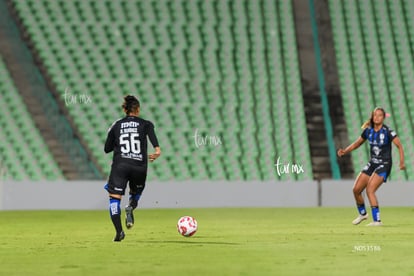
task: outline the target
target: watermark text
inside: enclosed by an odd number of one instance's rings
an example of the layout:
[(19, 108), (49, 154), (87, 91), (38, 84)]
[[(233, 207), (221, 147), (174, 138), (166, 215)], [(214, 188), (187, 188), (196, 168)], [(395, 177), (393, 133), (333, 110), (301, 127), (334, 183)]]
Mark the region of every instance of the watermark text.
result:
[(286, 163), (282, 163), (280, 159), (280, 157), (278, 157), (275, 165), (278, 175), (280, 176), (284, 174), (291, 174), (289, 173), (295, 174), (299, 174), (304, 173), (304, 169), (302, 164), (294, 163), (291, 164), (290, 162)]
[(197, 130), (196, 128), (195, 133), (192, 137), (194, 138), (194, 141), (196, 148), (207, 146), (220, 146), (222, 143), (221, 139), (219, 136), (213, 135), (214, 136), (206, 135), (200, 135), (198, 132), (198, 128)]
[(86, 94), (74, 94), (70, 93), (68, 88), (66, 88), (65, 91), (64, 97), (66, 106), (77, 104), (88, 104), (92, 103), (92, 98), (90, 95)]
[(370, 245), (366, 244), (368, 245), (354, 245), (353, 248), (352, 252), (377, 252), (381, 251), (381, 246), (379, 245)]

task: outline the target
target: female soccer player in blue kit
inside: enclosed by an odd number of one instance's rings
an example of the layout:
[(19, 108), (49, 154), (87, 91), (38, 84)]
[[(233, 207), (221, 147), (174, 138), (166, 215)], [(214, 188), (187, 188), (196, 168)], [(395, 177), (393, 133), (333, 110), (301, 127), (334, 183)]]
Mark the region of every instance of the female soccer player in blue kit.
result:
[(375, 193), (382, 183), (386, 182), (391, 172), (392, 162), (392, 156), (391, 151), (393, 142), (399, 150), (400, 161), (399, 166), (401, 171), (405, 169), (403, 147), (396, 133), (383, 123), (386, 116), (385, 110), (378, 106), (371, 114), (371, 118), (363, 124), (362, 128), (364, 129), (360, 137), (353, 143), (344, 149), (339, 149), (337, 153), (340, 157), (356, 149), (368, 140), (370, 147), (371, 159), (363, 169), (356, 179), (353, 189), (353, 193), (357, 204), (359, 215), (352, 223), (356, 226), (369, 217), (365, 209), (364, 198), (362, 195), (363, 190), (366, 189), (366, 193), (371, 206), (372, 212), (373, 222), (369, 223), (368, 226), (381, 226), (382, 224), (380, 217), (379, 205)]

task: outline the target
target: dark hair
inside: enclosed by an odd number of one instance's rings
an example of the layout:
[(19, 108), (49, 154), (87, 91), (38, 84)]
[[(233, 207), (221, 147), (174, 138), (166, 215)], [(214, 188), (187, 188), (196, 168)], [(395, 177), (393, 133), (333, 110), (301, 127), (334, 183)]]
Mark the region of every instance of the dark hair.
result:
[(373, 120), (375, 111), (379, 110), (383, 112), (384, 119), (386, 117), (386, 113), (384, 109), (385, 108), (380, 107), (376, 107), (371, 113), (371, 117), (366, 121), (365, 121), (361, 127), (362, 129), (366, 129), (368, 127), (372, 127), (374, 126), (374, 122)]
[(122, 106), (124, 110), (127, 115), (133, 112), (136, 112), (139, 107), (140, 107), (140, 103), (138, 99), (134, 96), (130, 95), (128, 95), (124, 97), (124, 102), (122, 105)]

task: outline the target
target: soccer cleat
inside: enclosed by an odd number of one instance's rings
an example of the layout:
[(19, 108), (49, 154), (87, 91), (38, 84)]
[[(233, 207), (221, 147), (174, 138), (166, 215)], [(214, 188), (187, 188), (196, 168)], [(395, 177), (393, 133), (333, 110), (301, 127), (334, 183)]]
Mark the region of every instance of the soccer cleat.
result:
[(134, 223), (133, 208), (131, 206), (127, 206), (125, 209), (126, 217), (125, 221), (127, 229), (131, 229), (133, 227)]
[(368, 218), (368, 214), (364, 214), (366, 215), (360, 215), (355, 219), (352, 221), (352, 224), (356, 225), (360, 224), (360, 223)]
[(125, 237), (125, 235), (124, 231), (119, 232), (121, 233), (117, 233), (113, 240), (114, 242), (118, 242), (122, 241)]
[(366, 225), (369, 226), (382, 226), (383, 225), (381, 221), (374, 221), (368, 224)]

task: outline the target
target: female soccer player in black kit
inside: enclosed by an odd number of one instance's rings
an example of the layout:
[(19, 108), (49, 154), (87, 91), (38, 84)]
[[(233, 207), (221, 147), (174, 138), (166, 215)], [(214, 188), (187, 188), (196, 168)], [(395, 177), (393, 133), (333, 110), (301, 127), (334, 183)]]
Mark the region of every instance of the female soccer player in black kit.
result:
[[(114, 122), (108, 131), (104, 149), (105, 153), (113, 152), (113, 158), (111, 170), (108, 183), (105, 187), (109, 194), (110, 209), (109, 207), (111, 219), (116, 230), (116, 234), (114, 241), (118, 242), (124, 239), (125, 235), (121, 222), (121, 211), (120, 204), (122, 196), (125, 194), (127, 183), (129, 183), (129, 204), (125, 207), (126, 217), (126, 227), (129, 229), (133, 226), (134, 222), (133, 210), (137, 207), (138, 201), (145, 187), (147, 172), (147, 158), (151, 162), (155, 160), (160, 156), (161, 152), (152, 122), (143, 119), (139, 117), (140, 107), (140, 102), (133, 96), (129, 95), (124, 98), (123, 109), (126, 115), (125, 117)], [(147, 136), (156, 152), (147, 156)]]
[(363, 124), (362, 128), (364, 129), (360, 137), (353, 143), (346, 148), (338, 150), (338, 156), (340, 157), (356, 149), (368, 139), (370, 145), (371, 159), (358, 176), (353, 187), (353, 191), (357, 206), (359, 215), (352, 223), (356, 225), (369, 218), (365, 208), (364, 199), (361, 192), (365, 189), (372, 209), (373, 222), (369, 223), (368, 226), (382, 226), (377, 198), (375, 193), (382, 183), (386, 182), (391, 172), (392, 162), (392, 156), (391, 152), (392, 146), (391, 142), (395, 144), (399, 151), (400, 161), (399, 166), (401, 171), (405, 169), (404, 160), (404, 153), (402, 145), (396, 133), (387, 126), (383, 124), (386, 114), (383, 108), (377, 107), (373, 111), (369, 120)]

